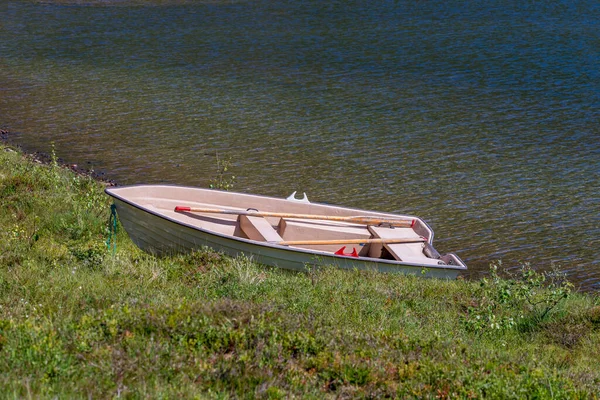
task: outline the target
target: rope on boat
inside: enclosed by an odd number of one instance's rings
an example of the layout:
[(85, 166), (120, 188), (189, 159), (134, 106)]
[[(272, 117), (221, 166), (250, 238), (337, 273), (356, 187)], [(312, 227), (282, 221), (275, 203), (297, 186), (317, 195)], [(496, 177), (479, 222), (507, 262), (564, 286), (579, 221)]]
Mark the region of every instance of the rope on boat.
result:
[(116, 247), (117, 245), (116, 240), (118, 227), (117, 220), (116, 205), (112, 203), (111, 208), (111, 212), (108, 223), (109, 227), (109, 233), (108, 238), (106, 242), (107, 248), (110, 250), (112, 246), (113, 256), (116, 252)]

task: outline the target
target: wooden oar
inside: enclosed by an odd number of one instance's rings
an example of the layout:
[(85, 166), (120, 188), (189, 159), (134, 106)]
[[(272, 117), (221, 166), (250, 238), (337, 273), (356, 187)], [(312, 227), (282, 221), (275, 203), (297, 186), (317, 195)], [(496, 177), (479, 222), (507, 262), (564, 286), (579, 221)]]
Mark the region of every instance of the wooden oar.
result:
[(379, 238), (367, 239), (345, 239), (323, 240), (297, 240), (289, 241), (273, 242), (276, 244), (292, 246), (297, 245), (327, 245), (350, 244), (371, 244), (378, 243), (385, 244), (408, 243), (415, 243), (426, 242), (426, 239), (421, 237), (422, 238), (406, 239), (407, 238), (401, 239), (402, 238), (394, 239), (383, 239)]
[(181, 206), (176, 206), (174, 211), (179, 212), (210, 213), (236, 215), (289, 218), (304, 219), (338, 221), (361, 224), (370, 225), (388, 224), (397, 227), (413, 227), (415, 223), (415, 219), (392, 219), (376, 217), (360, 216), (333, 216), (306, 214), (281, 213), (271, 212), (250, 211), (240, 210), (230, 210), (206, 208), (196, 208)]

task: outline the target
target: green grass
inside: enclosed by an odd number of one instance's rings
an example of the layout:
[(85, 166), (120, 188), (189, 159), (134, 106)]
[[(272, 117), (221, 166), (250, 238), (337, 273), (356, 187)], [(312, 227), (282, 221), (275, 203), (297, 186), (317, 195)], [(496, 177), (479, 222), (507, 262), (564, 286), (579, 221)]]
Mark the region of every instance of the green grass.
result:
[(125, 397), (130, 398), (347, 398), (399, 397), (404, 398), (597, 398), (600, 383), (600, 300), (597, 295), (573, 293), (562, 278), (528, 271), (508, 279), (499, 279), (493, 268), (489, 277), (479, 282), (434, 280), (369, 272), (344, 272), (329, 267), (300, 274), (264, 267), (245, 259), (232, 259), (207, 250), (183, 256), (157, 258), (139, 251), (121, 229), (117, 234), (117, 252), (108, 249), (110, 204), (101, 184), (57, 166), (34, 163), (20, 153), (0, 148), (0, 342), (0, 393), (3, 398)]

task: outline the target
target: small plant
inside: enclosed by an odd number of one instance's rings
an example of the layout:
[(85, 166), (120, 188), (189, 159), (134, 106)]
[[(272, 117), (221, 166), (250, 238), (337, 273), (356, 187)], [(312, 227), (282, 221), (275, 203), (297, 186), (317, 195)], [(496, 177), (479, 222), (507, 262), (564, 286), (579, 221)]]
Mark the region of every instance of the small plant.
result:
[(14, 243), (19, 242), (26, 244), (30, 249), (39, 238), (39, 235), (37, 223), (39, 222), (39, 217), (35, 216), (32, 219), (32, 225), (30, 229), (26, 228), (23, 224), (15, 223), (12, 228), (8, 230), (8, 239), (13, 241)]
[(74, 256), (81, 266), (91, 269), (98, 269), (102, 264), (104, 260), (105, 256), (107, 252), (107, 248), (102, 244), (96, 243), (91, 245), (76, 247), (70, 249), (71, 254)]
[(516, 327), (518, 323), (525, 320), (530, 321), (543, 321), (555, 307), (563, 300), (569, 297), (573, 287), (571, 283), (567, 281), (564, 274), (554, 270), (550, 272), (537, 272), (532, 269), (529, 264), (525, 264), (517, 273), (505, 272), (509, 277), (505, 279), (500, 277), (498, 271), (501, 263), (490, 265), (490, 274), (488, 278), (482, 279), (479, 297), (468, 309), (467, 317), (463, 320), (467, 329), (480, 334), (502, 331)]
[(229, 170), (232, 165), (231, 156), (224, 160), (219, 158), (219, 154), (217, 151), (216, 156), (217, 165), (217, 170), (216, 177), (211, 179), (209, 187), (212, 189), (216, 189), (228, 191), (232, 189), (234, 185), (235, 180), (235, 176), (228, 173)]
[(56, 154), (56, 150), (54, 141), (52, 141), (51, 144), (51, 153), (50, 155), (51, 161), (50, 165), (54, 168), (56, 168), (59, 166), (58, 162), (58, 158)]
[(49, 171), (48, 169), (50, 181), (54, 184), (58, 184), (61, 180), (60, 167), (57, 156), (56, 152), (55, 143), (51, 141), (51, 149), (50, 158)]

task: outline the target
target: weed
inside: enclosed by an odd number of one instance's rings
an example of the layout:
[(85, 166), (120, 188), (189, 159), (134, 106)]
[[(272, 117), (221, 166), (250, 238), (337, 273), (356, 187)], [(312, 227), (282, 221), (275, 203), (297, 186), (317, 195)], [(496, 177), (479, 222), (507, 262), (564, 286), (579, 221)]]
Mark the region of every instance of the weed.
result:
[[(107, 247), (102, 243), (98, 242), (90, 245), (79, 247), (75, 247), (71, 249), (71, 253), (76, 259), (81, 266), (92, 269), (97, 269), (101, 267), (107, 252)], [(74, 267), (75, 272), (76, 267)]]
[(567, 281), (564, 275), (557, 271), (547, 272), (536, 272), (527, 264), (521, 267), (518, 273), (504, 272), (510, 277), (505, 279), (501, 278), (498, 273), (501, 262), (490, 265), (489, 277), (481, 279), (479, 297), (467, 310), (467, 315), (463, 319), (466, 328), (479, 334), (489, 334), (518, 327), (523, 331), (530, 331), (548, 316), (550, 312), (571, 294), (573, 285)]
[(231, 157), (224, 159), (220, 159), (218, 151), (216, 154), (216, 176), (210, 180), (209, 188), (228, 191), (233, 189), (236, 177), (228, 172), (232, 165)]

